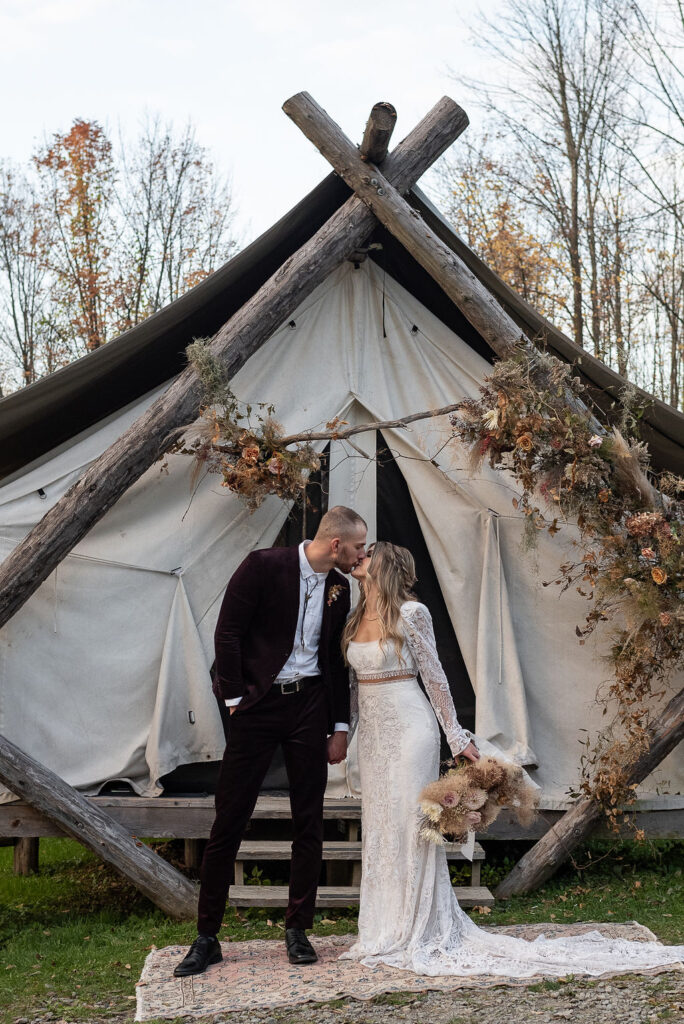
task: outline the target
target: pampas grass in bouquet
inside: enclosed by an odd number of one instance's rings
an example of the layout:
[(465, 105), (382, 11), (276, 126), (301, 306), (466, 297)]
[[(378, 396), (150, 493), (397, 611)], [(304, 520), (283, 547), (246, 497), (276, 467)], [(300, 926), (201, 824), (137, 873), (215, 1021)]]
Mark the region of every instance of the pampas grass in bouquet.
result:
[(492, 756), (481, 756), (477, 762), (465, 761), (423, 789), (420, 795), (420, 806), (423, 813), (420, 834), (424, 839), (441, 844), (447, 835), (455, 843), (465, 843), (469, 831), (485, 831), (496, 819), (503, 808), (508, 806), (522, 826), (529, 826), (533, 822), (539, 797), (537, 787), (530, 783), (521, 767), (509, 762), (503, 762)]

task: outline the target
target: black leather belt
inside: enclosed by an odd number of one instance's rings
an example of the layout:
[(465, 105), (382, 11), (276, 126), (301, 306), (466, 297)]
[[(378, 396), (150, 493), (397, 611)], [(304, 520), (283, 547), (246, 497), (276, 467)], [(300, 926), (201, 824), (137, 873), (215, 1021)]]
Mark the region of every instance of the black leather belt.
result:
[(280, 682), (276, 681), (273, 685), (279, 689), (282, 694), (290, 694), (299, 692), (308, 688), (314, 685), (320, 685), (321, 679), (321, 675), (310, 677), (298, 677), (293, 679)]

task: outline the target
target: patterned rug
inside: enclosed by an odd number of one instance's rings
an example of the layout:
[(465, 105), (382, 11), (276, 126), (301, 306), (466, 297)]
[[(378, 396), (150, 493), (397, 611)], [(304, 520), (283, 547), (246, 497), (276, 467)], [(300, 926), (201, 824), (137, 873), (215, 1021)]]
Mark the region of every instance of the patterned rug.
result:
[[(285, 956), (284, 939), (222, 943), (224, 960), (200, 975), (179, 979), (173, 977), (173, 969), (186, 952), (188, 947), (174, 946), (154, 950), (148, 955), (137, 988), (136, 1021), (186, 1016), (192, 1018), (256, 1008), (271, 1008), (350, 997), (366, 1000), (385, 993), (403, 991), (451, 990), (466, 987), (488, 987), (505, 984), (524, 985), (534, 983), (535, 979), (510, 979), (488, 976), (474, 978), (444, 977), (425, 977), (387, 967), (368, 968), (353, 961), (338, 961), (339, 955), (353, 943), (354, 935), (310, 938), (320, 958), (317, 964), (304, 967), (291, 967)], [(573, 935), (597, 929), (605, 936), (643, 941), (658, 941), (651, 931), (636, 922), (623, 924), (550, 924), (498, 926), (486, 929), (532, 940), (542, 933), (548, 938)]]

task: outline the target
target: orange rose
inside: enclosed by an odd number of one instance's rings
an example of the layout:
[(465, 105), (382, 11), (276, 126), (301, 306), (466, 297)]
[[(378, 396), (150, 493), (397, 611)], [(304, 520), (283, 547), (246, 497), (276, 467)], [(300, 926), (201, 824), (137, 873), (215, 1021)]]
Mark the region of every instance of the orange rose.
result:
[(672, 616), (667, 612), (660, 612), (659, 619), (662, 626), (666, 627), (670, 625), (672, 621)]
[(531, 435), (528, 433), (524, 433), (518, 438), (516, 443), (518, 447), (522, 450), (526, 452), (530, 452), (533, 447), (533, 441)]
[(667, 580), (667, 574), (662, 568), (658, 567), (654, 567), (651, 571), (651, 575), (654, 582), (658, 585), (664, 584)]
[(605, 503), (609, 501), (611, 494), (610, 490), (606, 489), (602, 489), (598, 494), (598, 500), (603, 503)]

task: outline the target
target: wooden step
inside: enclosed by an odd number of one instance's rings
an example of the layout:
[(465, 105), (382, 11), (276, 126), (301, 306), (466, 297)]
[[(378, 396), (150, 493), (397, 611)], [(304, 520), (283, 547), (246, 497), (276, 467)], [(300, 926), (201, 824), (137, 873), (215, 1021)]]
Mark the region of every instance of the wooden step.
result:
[[(229, 902), (231, 906), (242, 907), (286, 907), (288, 902), (288, 889), (284, 886), (232, 885), (229, 891)], [(359, 886), (318, 886), (316, 905), (320, 907), (345, 907), (359, 905)], [(495, 901), (490, 891), (485, 887), (454, 887), (454, 892), (460, 905), (465, 908), (476, 906), (494, 907)]]
[[(289, 861), (291, 856), (291, 841), (251, 840), (246, 840), (241, 844), (236, 861), (253, 861), (268, 860)], [(323, 846), (323, 860), (340, 860), (361, 861), (362, 845), (361, 841), (324, 841)], [(466, 860), (460, 848), (450, 844), (445, 847), (447, 859), (452, 860)], [(473, 860), (481, 861), (485, 859), (485, 852), (479, 843), (475, 843)]]

